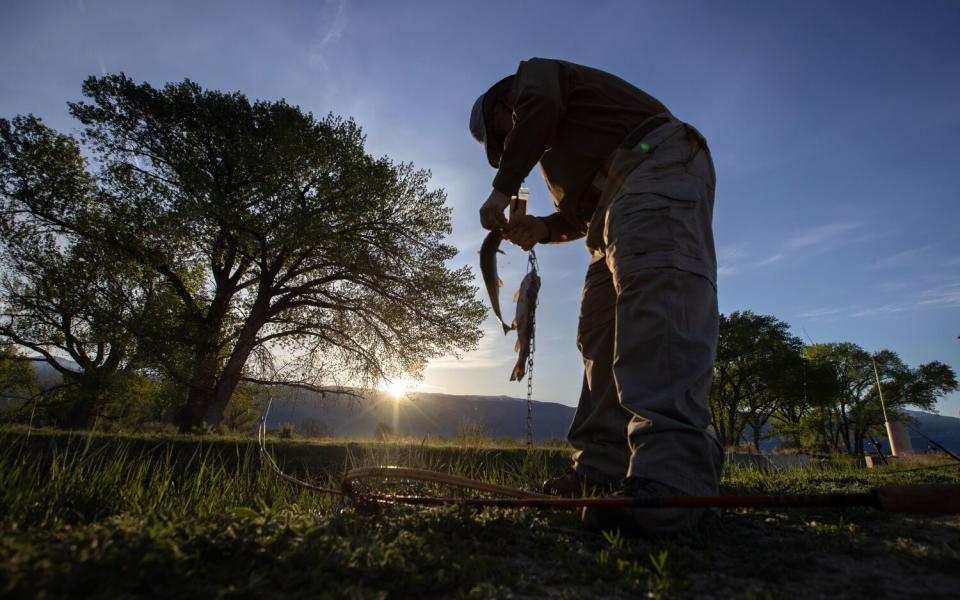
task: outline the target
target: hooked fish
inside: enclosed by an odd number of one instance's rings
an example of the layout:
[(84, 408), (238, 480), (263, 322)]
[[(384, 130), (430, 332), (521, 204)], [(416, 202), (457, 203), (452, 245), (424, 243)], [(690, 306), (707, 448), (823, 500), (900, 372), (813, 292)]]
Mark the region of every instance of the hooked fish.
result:
[(493, 229), (487, 236), (482, 244), (480, 252), (480, 263), (482, 276), (488, 293), (493, 311), (501, 325), (506, 336), (512, 328), (505, 323), (502, 316), (499, 300), (499, 290), (503, 285), (503, 281), (498, 277), (496, 253), (505, 254), (499, 247), (503, 237), (500, 229)]
[(518, 359), (511, 374), (510, 381), (520, 381), (526, 373), (526, 367), (531, 348), (535, 324), (535, 313), (540, 285), (540, 278), (535, 269), (531, 269), (525, 276), (518, 291), (513, 298), (517, 302), (516, 315), (511, 327), (516, 329), (518, 337), (514, 350), (519, 353)]

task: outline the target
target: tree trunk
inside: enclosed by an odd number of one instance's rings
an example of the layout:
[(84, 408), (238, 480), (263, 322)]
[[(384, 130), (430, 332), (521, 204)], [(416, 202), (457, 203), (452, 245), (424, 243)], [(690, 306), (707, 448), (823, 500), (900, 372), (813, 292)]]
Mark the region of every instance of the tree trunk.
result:
[(65, 389), (70, 399), (67, 409), (59, 423), (60, 427), (70, 430), (85, 430), (90, 429), (93, 423), (94, 413), (104, 393), (109, 382), (109, 377), (115, 369), (104, 369), (108, 373), (98, 372), (80, 372), (71, 377), (76, 385)]
[(64, 429), (73, 430), (89, 429), (92, 422), (93, 414), (93, 398), (86, 394), (84, 390), (80, 390), (69, 404), (69, 406), (59, 425)]
[(262, 294), (255, 303), (239, 335), (233, 350), (226, 364), (217, 381), (205, 410), (205, 421), (212, 426), (219, 426), (223, 419), (224, 412), (243, 375), (243, 370), (250, 355), (256, 344), (257, 337), (266, 320), (266, 312), (269, 304), (261, 298), (265, 296)]
[(253, 348), (252, 344), (237, 344), (227, 365), (221, 374), (205, 408), (204, 417), (207, 424), (215, 427), (220, 425), (223, 419), (224, 413), (243, 375), (243, 368)]
[(736, 402), (732, 406), (728, 407), (726, 439), (726, 447), (735, 447), (740, 436), (737, 435), (736, 424)]
[(202, 428), (208, 405), (211, 403), (217, 378), (217, 358), (215, 353), (205, 348), (198, 348), (195, 354), (194, 366), (185, 403), (177, 411), (174, 417), (174, 422), (181, 433), (190, 433)]
[(865, 462), (864, 455), (863, 447), (865, 438), (865, 432), (857, 431), (855, 434), (855, 450), (856, 452), (854, 456), (858, 461), (861, 465)]
[(203, 427), (208, 408), (212, 402), (218, 380), (219, 362), (219, 341), (223, 332), (223, 322), (229, 306), (230, 299), (233, 295), (233, 290), (218, 289), (216, 294), (204, 319), (197, 323), (198, 332), (193, 341), (193, 362), (186, 401), (175, 414), (174, 421), (181, 433), (189, 433)]

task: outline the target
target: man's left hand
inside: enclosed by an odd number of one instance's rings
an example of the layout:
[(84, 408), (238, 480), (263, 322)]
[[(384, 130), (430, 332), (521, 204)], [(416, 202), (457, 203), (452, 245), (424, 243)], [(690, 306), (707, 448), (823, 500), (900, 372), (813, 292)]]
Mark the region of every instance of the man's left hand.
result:
[(503, 231), (505, 238), (516, 245), (520, 246), (525, 251), (529, 251), (535, 244), (543, 242), (549, 233), (548, 229), (541, 219), (532, 215), (523, 214), (519, 215), (515, 215)]
[(505, 209), (509, 206), (510, 201), (510, 197), (495, 189), (493, 189), (480, 210), (480, 214), (481, 226), (489, 231), (498, 228), (505, 229), (507, 226), (507, 220), (504, 214)]

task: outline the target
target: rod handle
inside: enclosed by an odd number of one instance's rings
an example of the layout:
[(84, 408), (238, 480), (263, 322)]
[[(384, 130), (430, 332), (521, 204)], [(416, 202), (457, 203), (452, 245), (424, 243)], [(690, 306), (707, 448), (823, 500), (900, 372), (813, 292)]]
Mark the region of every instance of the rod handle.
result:
[(888, 512), (897, 512), (931, 514), (960, 514), (960, 485), (950, 484), (914, 484), (912, 485), (891, 485), (874, 488), (873, 493), (879, 509)]

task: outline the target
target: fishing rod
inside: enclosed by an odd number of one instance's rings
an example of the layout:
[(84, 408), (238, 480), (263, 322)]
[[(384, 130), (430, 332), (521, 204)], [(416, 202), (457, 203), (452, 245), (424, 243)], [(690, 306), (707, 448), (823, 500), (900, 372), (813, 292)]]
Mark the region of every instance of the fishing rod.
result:
[[(867, 507), (886, 512), (921, 514), (960, 514), (960, 486), (944, 484), (883, 485), (860, 493), (800, 494), (778, 495), (641, 497), (611, 496), (604, 497), (564, 498), (511, 490), (511, 493), (524, 496), (505, 498), (465, 498), (395, 495), (357, 495), (361, 502), (390, 504), (395, 503), (424, 506), (453, 505), (481, 507), (555, 509), (587, 507), (644, 509), (673, 508), (791, 508), (828, 507)], [(356, 494), (353, 484), (360, 479), (375, 477), (398, 477), (406, 479), (427, 479), (447, 483), (445, 474), (397, 467), (364, 467), (347, 472), (342, 489), (349, 496)], [(482, 483), (466, 480), (472, 485)]]

